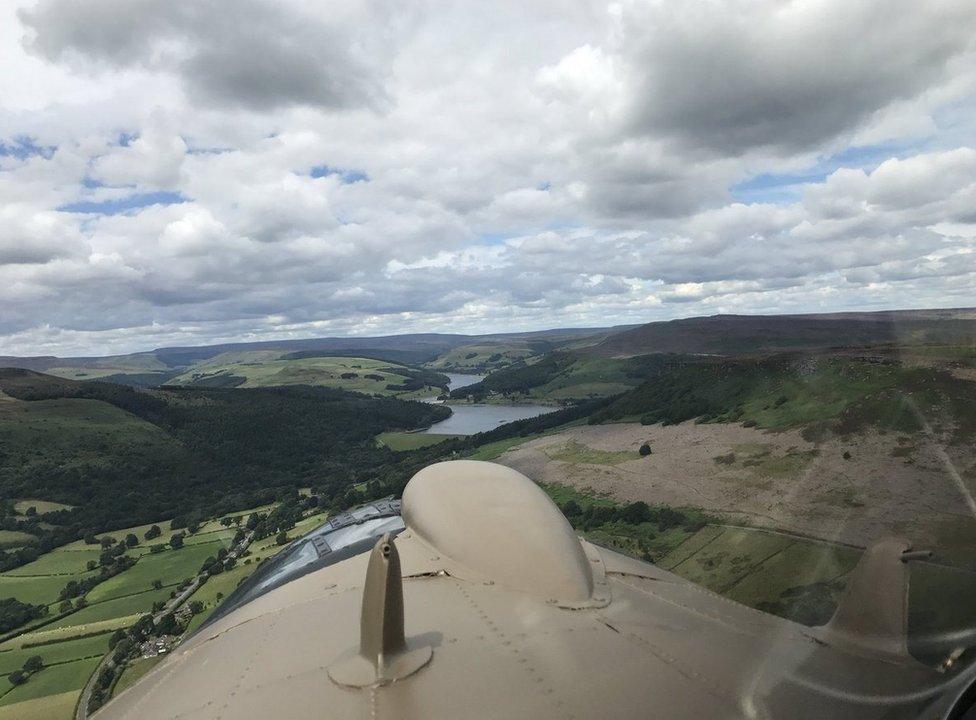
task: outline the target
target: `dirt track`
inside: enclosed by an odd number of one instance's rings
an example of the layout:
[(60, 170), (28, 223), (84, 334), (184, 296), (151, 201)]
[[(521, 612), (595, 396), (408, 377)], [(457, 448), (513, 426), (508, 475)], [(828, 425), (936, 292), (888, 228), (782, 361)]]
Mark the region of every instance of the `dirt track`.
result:
[[(933, 449), (922, 438), (872, 431), (849, 440), (834, 438), (815, 446), (795, 431), (774, 433), (728, 424), (695, 425), (691, 422), (669, 427), (628, 424), (577, 427), (512, 448), (496, 460), (540, 481), (557, 482), (610, 495), (618, 500), (700, 507), (757, 525), (787, 529), (817, 537), (864, 546), (885, 535), (899, 534), (913, 540), (920, 547), (972, 544), (976, 537), (976, 524), (953, 481), (949, 478)], [(564, 456), (573, 443), (602, 451), (634, 451), (634, 459), (614, 464), (597, 464), (551, 459), (550, 454)], [(974, 467), (976, 455), (971, 448), (966, 457), (953, 457), (961, 471)], [(641, 459), (636, 452), (642, 442), (649, 441), (654, 453)], [(976, 485), (970, 470), (969, 485)]]

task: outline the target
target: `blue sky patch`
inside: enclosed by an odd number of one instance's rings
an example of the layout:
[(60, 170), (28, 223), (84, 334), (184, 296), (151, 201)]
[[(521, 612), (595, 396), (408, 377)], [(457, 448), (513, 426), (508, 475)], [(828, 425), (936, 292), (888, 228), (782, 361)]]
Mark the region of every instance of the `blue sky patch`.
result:
[(828, 176), (825, 171), (820, 170), (802, 174), (778, 174), (762, 173), (731, 187), (730, 192), (733, 199), (738, 202), (747, 203), (777, 203), (782, 204), (794, 202), (800, 199), (802, 185), (810, 183), (822, 182)]
[(156, 191), (158, 192), (139, 193), (120, 198), (101, 201), (80, 201), (59, 206), (57, 210), (64, 212), (90, 214), (115, 215), (138, 210), (151, 205), (168, 205), (186, 202), (188, 199), (179, 193), (170, 191)]
[(22, 160), (38, 155), (48, 159), (53, 155), (58, 146), (46, 146), (38, 145), (33, 138), (26, 136), (17, 136), (9, 140), (0, 140), (0, 156), (13, 157), (17, 159)]
[(369, 176), (364, 172), (359, 170), (335, 168), (327, 165), (313, 166), (310, 172), (310, 176), (314, 178), (320, 178), (334, 175), (339, 177), (340, 181), (344, 184), (350, 184), (363, 181), (369, 182)]
[(805, 172), (777, 174), (773, 173), (761, 173), (731, 187), (730, 192), (733, 199), (738, 202), (749, 203), (770, 203), (785, 204), (795, 202), (801, 198), (803, 185), (822, 182), (831, 174), (841, 168), (860, 169), (870, 173), (885, 161), (893, 157), (898, 158), (913, 154), (917, 147), (890, 143), (882, 143), (877, 145), (849, 147), (831, 156), (823, 157)]

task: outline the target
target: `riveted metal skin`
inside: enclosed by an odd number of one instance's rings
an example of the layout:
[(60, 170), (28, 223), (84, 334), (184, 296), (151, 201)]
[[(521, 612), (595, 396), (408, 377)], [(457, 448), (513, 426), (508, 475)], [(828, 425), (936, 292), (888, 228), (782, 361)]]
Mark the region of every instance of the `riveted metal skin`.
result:
[[(889, 637), (880, 644), (862, 642), (865, 627), (876, 640), (900, 631), (898, 602), (875, 609), (854, 590), (830, 628), (809, 628), (740, 605), (657, 567), (567, 536), (550, 513), (537, 505), (531, 481), (504, 468), (458, 463), (437, 469), (436, 480), (408, 486), (403, 498), (406, 528), (395, 540), (400, 573), (387, 561), (376, 597), (391, 598), (393, 575), (402, 577), (402, 634), (407, 649), (432, 648), (434, 658), (420, 669), (391, 681), (390, 665), (366, 659), (399, 647), (393, 604), (372, 605), (376, 548), (299, 577), (233, 610), (189, 639), (145, 677), (99, 710), (96, 720), (360, 720), (598, 719), (603, 720), (938, 720), (946, 717), (973, 677), (969, 670), (940, 673), (899, 652), (901, 640)], [(889, 560), (907, 573), (897, 543), (872, 553), (851, 587), (895, 586), (907, 577), (891, 570)], [(373, 682), (337, 684), (335, 669), (356, 655)], [(410, 506), (442, 493), (439, 515)], [(367, 634), (356, 618), (393, 619), (369, 626), (383, 629)], [(519, 517), (542, 519), (547, 528), (522, 529)], [(492, 498), (492, 486), (505, 497)]]

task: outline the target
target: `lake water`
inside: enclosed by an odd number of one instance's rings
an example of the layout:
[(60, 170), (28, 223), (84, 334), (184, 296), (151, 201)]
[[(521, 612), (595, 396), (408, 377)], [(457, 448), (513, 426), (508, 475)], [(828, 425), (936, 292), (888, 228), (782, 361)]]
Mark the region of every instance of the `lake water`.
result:
[[(468, 435), (491, 430), (503, 424), (517, 420), (529, 418), (557, 410), (558, 408), (546, 405), (459, 404), (461, 405), (450, 405), (452, 412), (451, 417), (434, 425), (422, 432), (430, 434), (445, 434)], [(445, 373), (450, 379), (449, 389), (455, 389), (476, 383), (483, 379), (484, 375), (473, 375)]]
[(449, 390), (452, 390), (478, 383), (486, 377), (485, 375), (471, 374), (443, 373), (449, 378), (450, 382), (448, 386)]

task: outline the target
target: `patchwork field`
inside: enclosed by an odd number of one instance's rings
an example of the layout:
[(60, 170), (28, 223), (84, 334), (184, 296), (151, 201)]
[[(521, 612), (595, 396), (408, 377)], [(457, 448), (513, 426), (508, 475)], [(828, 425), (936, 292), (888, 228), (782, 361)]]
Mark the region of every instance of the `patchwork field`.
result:
[[(752, 528), (709, 525), (690, 537), (658, 562), (660, 566), (737, 602), (811, 626), (825, 624), (832, 615), (862, 551), (856, 548)], [(911, 565), (909, 588), (909, 648), (921, 660), (930, 659), (928, 643), (934, 639), (973, 627), (976, 622), (976, 572), (929, 562), (916, 562)]]
[(89, 571), (72, 575), (53, 575), (19, 576), (8, 573), (0, 574), (0, 597), (15, 597), (23, 602), (34, 604), (43, 604), (54, 605), (58, 599), (58, 592), (71, 580), (79, 581), (94, 574)]
[(15, 670), (20, 669), (28, 658), (35, 655), (42, 655), (46, 665), (52, 666), (80, 659), (98, 658), (104, 655), (108, 650), (108, 633), (95, 636), (55, 643), (45, 646), (38, 646), (14, 648), (6, 648), (0, 652), (0, 675), (5, 675)]
[(88, 593), (88, 598), (91, 603), (120, 598), (152, 589), (154, 580), (161, 582), (163, 587), (167, 588), (195, 575), (207, 556), (216, 555), (220, 548), (230, 547), (230, 539), (197, 544), (186, 543), (182, 550), (143, 555), (132, 568), (99, 584)]
[(486, 341), (464, 345), (450, 350), (428, 365), (435, 369), (456, 372), (478, 372), (502, 368), (517, 362), (526, 360), (538, 354), (538, 347), (527, 341), (513, 339), (502, 341)]
[[(71, 580), (77, 581), (97, 574), (87, 570), (87, 562), (99, 560), (102, 547), (77, 541), (48, 552), (30, 564), (0, 575), (0, 597), (14, 597), (24, 602), (49, 605), (49, 615), (20, 628), (20, 634), (0, 643), (0, 720), (28, 718), (63, 720), (70, 718), (79, 693), (107, 649), (110, 635), (115, 629), (127, 627), (152, 610), (154, 603), (168, 601), (177, 584), (195, 576), (206, 558), (229, 546), (237, 527), (226, 528), (215, 520), (204, 523), (197, 532), (186, 536), (184, 547), (152, 553), (149, 545), (166, 543), (174, 533), (167, 522), (160, 522), (161, 535), (148, 542), (143, 538), (152, 523), (104, 534), (122, 541), (130, 532), (139, 538), (139, 545), (128, 548), (127, 554), (137, 560), (130, 568), (94, 586), (85, 596), (87, 606), (59, 616), (59, 592)], [(253, 572), (260, 560), (280, 550), (273, 537), (261, 541), (251, 553), (247, 563), (204, 584), (204, 601), (215, 607), (217, 592), (229, 593), (240, 579)], [(41, 656), (45, 668), (31, 675), (25, 684), (13, 687), (7, 675), (23, 666), (28, 657)], [(324, 513), (302, 520), (291, 533), (299, 536), (324, 520)], [(274, 504), (234, 514), (244, 522), (250, 513), (274, 509)], [(133, 682), (142, 666), (127, 675), (126, 682)], [(162, 586), (158, 589), (153, 588), (156, 580)]]
[[(0, 708), (7, 707), (15, 708), (18, 704), (33, 700), (58, 696), (68, 692), (81, 691), (100, 661), (100, 657), (76, 660), (47, 667), (32, 676), (28, 682), (14, 687), (0, 698)], [(55, 720), (56, 716), (52, 714), (46, 717)]]
[(221, 355), (170, 380), (168, 384), (219, 387), (266, 387), (288, 385), (318, 385), (371, 394), (394, 395), (406, 397), (427, 397), (442, 393), (444, 389), (427, 384), (414, 389), (408, 385), (407, 368), (392, 362), (354, 357), (314, 357), (295, 359), (270, 358), (241, 360), (235, 354), (225, 359)]
[(56, 720), (60, 718), (71, 718), (81, 690), (80, 686), (79, 689), (30, 700), (19, 701), (11, 704), (0, 705), (0, 720)]

